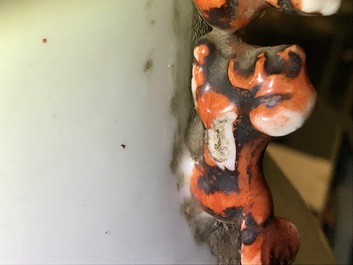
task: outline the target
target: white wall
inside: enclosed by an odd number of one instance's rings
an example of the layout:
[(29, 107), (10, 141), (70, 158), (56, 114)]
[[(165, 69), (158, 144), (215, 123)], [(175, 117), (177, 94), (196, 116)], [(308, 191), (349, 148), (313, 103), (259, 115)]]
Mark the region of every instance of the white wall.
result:
[[(0, 1), (0, 263), (8, 264), (91, 263), (198, 263), (215, 262), (207, 247), (196, 246), (187, 223), (180, 214), (176, 182), (169, 169), (176, 122), (170, 111), (170, 102), (175, 89), (173, 70), (176, 57), (181, 57), (179, 44), (189, 48), (190, 40), (187, 33), (182, 39), (176, 35), (175, 26), (186, 32), (190, 30), (192, 13), (191, 1), (97, 0), (27, 1)], [(185, 74), (190, 70), (190, 56), (185, 56)], [(147, 61), (154, 63), (144, 71)]]

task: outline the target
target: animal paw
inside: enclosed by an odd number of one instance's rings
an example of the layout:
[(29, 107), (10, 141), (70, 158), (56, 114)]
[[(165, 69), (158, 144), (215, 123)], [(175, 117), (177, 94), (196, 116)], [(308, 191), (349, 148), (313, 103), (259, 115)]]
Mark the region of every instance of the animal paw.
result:
[(266, 265), (279, 264), (281, 265), (290, 264), (294, 261), (300, 245), (299, 236), (298, 231), (294, 224), (283, 218), (275, 217), (271, 222), (260, 228), (260, 232), (254, 242), (248, 245), (243, 242), (242, 249), (242, 265)]

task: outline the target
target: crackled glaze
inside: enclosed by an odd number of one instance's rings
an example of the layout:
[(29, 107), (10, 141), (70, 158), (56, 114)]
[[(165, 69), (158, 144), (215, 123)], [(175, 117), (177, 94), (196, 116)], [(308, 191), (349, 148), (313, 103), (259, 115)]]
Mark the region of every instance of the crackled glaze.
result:
[(194, 0), (205, 20), (214, 28), (212, 32), (199, 39), (195, 45), (192, 84), (192, 92), (196, 111), (205, 129), (204, 136), (203, 150), (194, 161), (187, 181), (190, 185), (191, 195), (202, 210), (222, 222), (241, 222), (241, 264), (287, 264), (293, 262), (299, 247), (299, 235), (296, 226), (286, 219), (274, 216), (274, 210), (272, 196), (262, 172), (262, 160), (265, 149), (272, 136), (283, 136), (300, 128), (312, 110), (316, 99), (316, 93), (306, 73), (306, 59), (304, 51), (298, 45), (284, 45), (272, 47), (259, 47), (247, 45), (233, 33), (247, 24), (264, 10), (270, 4), (285, 12), (299, 14), (307, 11), (303, 6), (305, 1), (265, 1), (261, 0), (247, 1), (216, 0), (212, 1)]

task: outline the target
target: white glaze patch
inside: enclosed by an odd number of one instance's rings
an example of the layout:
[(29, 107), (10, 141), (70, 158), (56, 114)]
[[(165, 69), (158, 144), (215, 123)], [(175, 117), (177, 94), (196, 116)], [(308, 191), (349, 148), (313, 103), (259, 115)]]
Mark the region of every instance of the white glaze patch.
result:
[(331, 15), (337, 12), (340, 6), (341, 2), (341, 0), (302, 0), (302, 11), (306, 13), (321, 13), (321, 14), (326, 16)]
[(271, 117), (267, 117), (262, 115), (258, 115), (250, 118), (251, 122), (256, 129), (268, 135), (276, 137), (286, 135), (291, 133), (300, 128), (311, 113), (314, 107), (316, 100), (316, 94), (313, 94), (311, 99), (308, 99), (307, 105), (305, 110), (299, 112), (288, 110), (283, 107), (276, 110), (277, 114)]
[(211, 128), (207, 130), (207, 147), (211, 156), (219, 168), (223, 169), (226, 168), (229, 170), (234, 171), (235, 169), (235, 164), (236, 152), (235, 141), (233, 133), (233, 123), (237, 117), (235, 113), (228, 113), (214, 120)]
[(179, 170), (180, 172), (183, 176), (183, 182), (181, 187), (180, 188), (180, 193), (183, 199), (186, 198), (186, 199), (191, 198), (190, 184), (190, 180), (195, 162), (188, 151), (184, 149), (183, 151), (183, 155), (180, 162), (179, 166)]
[(301, 113), (287, 110), (283, 110), (279, 113), (271, 118), (260, 116), (256, 116), (251, 120), (255, 128), (260, 131), (268, 135), (273, 136), (283, 136), (288, 134), (296, 130), (302, 126), (305, 120), (305, 118)]
[(277, 137), (286, 135), (291, 133), (298, 129), (302, 126), (304, 122), (306, 117), (302, 113), (293, 111), (286, 110), (282, 110), (282, 111), (273, 117), (270, 118), (261, 116), (257, 116), (252, 119), (252, 122), (255, 128), (264, 133), (271, 136)]

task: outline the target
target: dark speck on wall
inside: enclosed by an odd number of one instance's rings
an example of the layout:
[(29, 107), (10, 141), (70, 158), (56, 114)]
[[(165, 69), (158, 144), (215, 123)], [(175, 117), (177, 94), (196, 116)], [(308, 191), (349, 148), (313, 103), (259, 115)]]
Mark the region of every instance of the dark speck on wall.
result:
[(155, 25), (156, 21), (153, 19), (151, 19), (150, 23), (152, 26)]
[(153, 60), (149, 57), (146, 61), (144, 65), (144, 72), (147, 72), (152, 71), (153, 67)]
[(125, 144), (121, 144), (121, 146), (124, 150), (126, 147), (126, 145)]
[(145, 9), (146, 10), (150, 9), (153, 3), (153, 0), (147, 0), (145, 3), (145, 7), (144, 5)]

